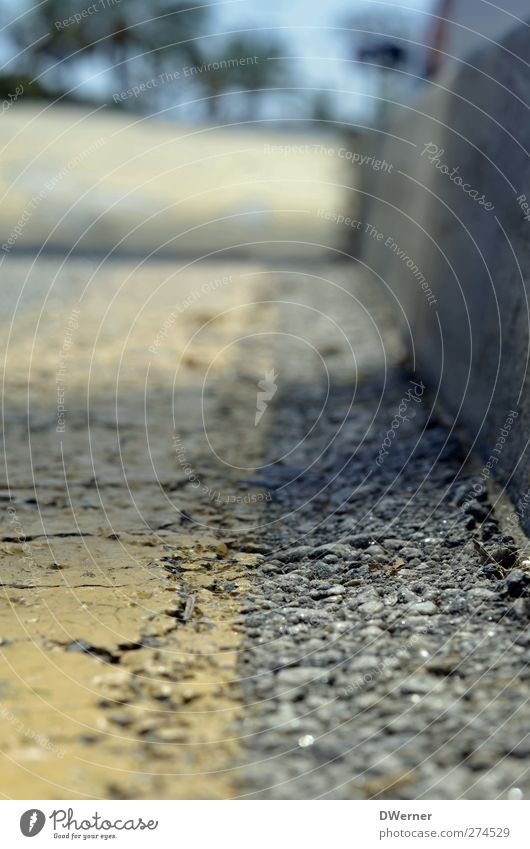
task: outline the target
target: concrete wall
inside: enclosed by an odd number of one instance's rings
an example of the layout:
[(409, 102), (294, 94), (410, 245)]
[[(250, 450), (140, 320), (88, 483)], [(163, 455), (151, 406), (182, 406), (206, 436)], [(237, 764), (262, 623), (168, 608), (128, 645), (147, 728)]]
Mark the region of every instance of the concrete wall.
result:
[[(370, 172), (363, 185), (363, 220), (374, 226), (376, 234), (365, 226), (361, 257), (382, 278), (398, 306), (401, 325), (419, 371), (426, 375), (432, 386), (478, 446), (486, 460), (493, 455), (492, 467), (516, 503), (530, 488), (530, 455), (527, 450), (527, 436), (530, 430), (530, 400), (528, 390), (530, 223), (517, 199), (522, 192), (530, 200), (530, 39), (526, 27), (516, 26), (499, 45), (491, 45), (468, 58), (466, 63), (453, 63), (414, 105), (393, 106), (386, 136), (373, 132), (365, 145), (392, 164), (391, 171)], [(493, 453), (511, 410), (519, 413), (500, 451)], [(525, 530), (530, 531), (530, 509), (525, 510)], [(435, 294), (429, 300), (425, 287)], [(457, 185), (459, 175), (466, 186)]]

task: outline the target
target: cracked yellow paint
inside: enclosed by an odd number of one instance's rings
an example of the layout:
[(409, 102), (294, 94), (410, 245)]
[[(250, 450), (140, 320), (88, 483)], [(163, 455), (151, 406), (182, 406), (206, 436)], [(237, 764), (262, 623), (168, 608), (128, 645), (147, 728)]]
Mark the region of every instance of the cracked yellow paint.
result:
[[(202, 284), (217, 276), (213, 266), (176, 275), (174, 267), (158, 265), (136, 271), (133, 266), (112, 266), (93, 277), (91, 264), (74, 262), (63, 272), (56, 263), (43, 261), (36, 277), (28, 261), (7, 260), (2, 267), (14, 305), (28, 273), (32, 303), (15, 315), (12, 337), (5, 341), (7, 407), (1, 538), (0, 645), (3, 663), (0, 678), (0, 794), (14, 798), (224, 798), (233, 796), (239, 758), (238, 721), (242, 707), (236, 668), (241, 641), (237, 622), (256, 555), (241, 550), (239, 523), (254, 524), (263, 504), (227, 504), (229, 494), (255, 492), (239, 469), (215, 471), (203, 437), (202, 416), (213, 428), (212, 438), (224, 451), (259, 458), (263, 430), (248, 429), (240, 411), (247, 406), (249, 419), (254, 415), (255, 387), (238, 378), (240, 335), (269, 327), (275, 311), (254, 307), (258, 294), (243, 275), (253, 271), (249, 266), (226, 268), (230, 284), (199, 298)], [(65, 408), (64, 431), (57, 419), (57, 370), (60, 365)], [(186, 461), (177, 459), (173, 438), (177, 428), (185, 445)], [(201, 489), (193, 486), (184, 464), (191, 464), (201, 480)], [(159, 330), (172, 310), (176, 316), (165, 336)], [(200, 404), (200, 387), (207, 373), (212, 379)], [(50, 285), (52, 308), (39, 313)], [(68, 327), (71, 337), (67, 357), (61, 354)], [(182, 316), (174, 306), (190, 303)], [(78, 309), (75, 328), (68, 318)]]

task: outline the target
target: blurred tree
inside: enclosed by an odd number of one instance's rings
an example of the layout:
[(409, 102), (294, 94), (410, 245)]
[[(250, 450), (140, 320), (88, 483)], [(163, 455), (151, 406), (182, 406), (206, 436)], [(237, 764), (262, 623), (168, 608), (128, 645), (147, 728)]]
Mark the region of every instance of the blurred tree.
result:
[(200, 5), (193, 7), (184, 2), (171, 2), (167, 0), (151, 0), (148, 11), (144, 0), (98, 0), (80, 9), (78, 3), (74, 8), (71, 0), (49, 0), (45, 3), (35, 0), (33, 10), (10, 25), (9, 33), (20, 52), (20, 61), (27, 76), (38, 77), (42, 86), (53, 94), (65, 94), (70, 90), (71, 66), (89, 57), (97, 56), (115, 78), (117, 88), (128, 89), (140, 70), (145, 78), (146, 68), (153, 71), (177, 57), (179, 62), (196, 63), (199, 57), (196, 38), (204, 29), (208, 9)]
[[(279, 43), (273, 39), (241, 34), (223, 36), (216, 34), (210, 6), (199, 4), (194, 6), (185, 0), (150, 0), (149, 6), (142, 0), (79, 0), (75, 4), (70, 0), (31, 0), (32, 6), (29, 12), (8, 25), (9, 34), (18, 51), (18, 59), (8, 68), (12, 78), (17, 72), (27, 81), (23, 91), (30, 96), (45, 93), (49, 96), (81, 100), (73, 72), (89, 60), (109, 82), (107, 101), (121, 108), (155, 111), (161, 106), (175, 105), (184, 100), (202, 99), (207, 119), (216, 121), (227, 111), (236, 112), (239, 118), (255, 118), (260, 104), (267, 95), (266, 89), (282, 88), (286, 79)], [(164, 72), (178, 73), (172, 80), (176, 85), (150, 87), (148, 95), (114, 101), (112, 95), (159, 76)], [(237, 108), (233, 109), (235, 99), (221, 96), (238, 91)], [(37, 84), (27, 85), (32, 78)]]
[(336, 118), (336, 116), (333, 104), (330, 103), (330, 99), (326, 92), (318, 91), (313, 95), (312, 102), (312, 117), (314, 121), (324, 123), (333, 123)]
[[(223, 93), (238, 92), (239, 112), (250, 120), (257, 118), (258, 103), (269, 89), (280, 88), (285, 84), (286, 78), (285, 67), (280, 58), (280, 45), (274, 41), (237, 35), (229, 37), (225, 42), (222, 51), (211, 52), (203, 61), (203, 69), (199, 79), (205, 90), (207, 114), (210, 120), (217, 120), (223, 110), (224, 102)], [(240, 95), (244, 94), (244, 103)]]

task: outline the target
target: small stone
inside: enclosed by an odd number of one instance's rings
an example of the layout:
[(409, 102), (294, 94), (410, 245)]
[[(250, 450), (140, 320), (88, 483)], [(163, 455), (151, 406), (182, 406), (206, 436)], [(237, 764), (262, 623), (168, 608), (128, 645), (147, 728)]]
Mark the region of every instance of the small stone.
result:
[(303, 559), (313, 554), (315, 550), (308, 546), (300, 546), (278, 554), (277, 553), (277, 558), (279, 561), (287, 563)]
[(510, 617), (517, 618), (526, 621), (530, 618), (530, 599), (527, 597), (520, 597), (515, 600), (511, 606), (510, 611)]
[(490, 511), (487, 507), (475, 500), (471, 500), (466, 504), (464, 508), (464, 512), (468, 514), (478, 521), (482, 521), (488, 517)]
[(341, 585), (337, 584), (332, 586), (327, 590), (326, 595), (330, 596), (343, 594), (346, 592), (346, 588)]
[(429, 601), (425, 601), (412, 605), (412, 609), (413, 611), (422, 615), (431, 615), (436, 614), (438, 610), (435, 604)]
[(337, 570), (333, 566), (326, 562), (321, 561), (317, 561), (313, 566), (314, 574), (317, 579), (323, 579), (330, 578)]
[(410, 546), (406, 546), (400, 550), (400, 555), (405, 558), (410, 559), (417, 558), (421, 558), (422, 552), (417, 548)]
[(298, 743), (299, 747), (304, 748), (311, 746), (315, 741), (313, 736), (309, 734), (305, 735), (304, 735), (299, 738)]
[(186, 729), (170, 728), (164, 728), (156, 731), (157, 738), (165, 742), (180, 742), (184, 743), (187, 742), (188, 736)]
[(515, 787), (509, 790), (506, 797), (510, 800), (522, 800), (524, 797), (523, 791), (519, 788)]
[(433, 679), (426, 675), (418, 676), (411, 676), (400, 684), (400, 692), (404, 695), (415, 695), (413, 694), (424, 695), (429, 694), (432, 689), (433, 689), (434, 683)]
[(433, 657), (426, 665), (426, 669), (433, 674), (446, 676), (458, 672), (464, 659), (463, 655), (456, 653), (450, 653), (445, 655)]
[(530, 627), (528, 627), (518, 635), (515, 641), (517, 644), (523, 647), (530, 647)]
[(522, 570), (518, 569), (514, 569), (507, 577), (504, 582), (503, 589), (505, 594), (513, 598), (519, 598), (524, 594), (530, 583), (530, 575)]
[(352, 557), (352, 550), (342, 543), (329, 543), (320, 546), (315, 549), (312, 556), (315, 557), (327, 554), (333, 554), (339, 557), (348, 559)]
[(384, 609), (384, 605), (378, 601), (369, 601), (359, 605), (358, 612), (368, 616), (373, 616), (380, 612)]
[(517, 550), (512, 546), (504, 545), (494, 547), (491, 551), (491, 556), (501, 565), (506, 568), (510, 568), (516, 565), (518, 557)]
[(107, 716), (108, 720), (114, 724), (123, 727), (127, 727), (132, 724), (132, 720), (130, 716), (124, 713), (114, 713)]
[(319, 682), (325, 682), (328, 678), (328, 674), (318, 667), (295, 667), (282, 670), (276, 675), (276, 682), (280, 687), (295, 688), (305, 686), (309, 684), (313, 685)]
[(454, 615), (461, 615), (467, 613), (469, 609), (468, 604), (465, 598), (458, 598), (450, 601), (448, 605), (444, 609), (445, 612)]
[(397, 601), (400, 603), (417, 603), (417, 595), (406, 587), (399, 588), (397, 595)]
[(408, 545), (407, 541), (403, 539), (399, 538), (389, 538), (385, 540), (385, 546), (393, 551), (397, 551)]
[(147, 692), (151, 698), (162, 701), (170, 698), (172, 691), (171, 686), (167, 684), (149, 683), (146, 688)]
[(495, 593), (491, 590), (484, 587), (475, 587), (470, 589), (466, 593), (466, 597), (474, 601), (474, 602), (490, 600), (490, 601), (495, 597)]
[(349, 535), (346, 539), (347, 542), (355, 548), (359, 549), (363, 549), (368, 547), (371, 543), (371, 539), (372, 539), (370, 534), (361, 533), (359, 534), (355, 534)]

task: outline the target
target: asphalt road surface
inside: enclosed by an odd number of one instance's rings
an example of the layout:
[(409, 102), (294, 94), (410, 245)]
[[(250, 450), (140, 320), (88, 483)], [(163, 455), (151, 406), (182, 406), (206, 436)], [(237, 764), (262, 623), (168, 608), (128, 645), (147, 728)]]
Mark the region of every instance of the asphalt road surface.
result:
[[(464, 435), (455, 430), (397, 336), (392, 297), (366, 269), (338, 257), (338, 223), (317, 210), (340, 211), (339, 156), (280, 152), (276, 189), (266, 184), (198, 203), (189, 197), (207, 190), (208, 174), (185, 167), (186, 186), (157, 177), (152, 221), (145, 224), (145, 193), (113, 219), (108, 204), (148, 180), (141, 171), (142, 127), (128, 140), (126, 164), (116, 139), (79, 158), (110, 125), (90, 122), (91, 131), (58, 157), (58, 125), (32, 139), (21, 112), (1, 129), (11, 140), (2, 172), (8, 199), (0, 211), (4, 240), (46, 183), (35, 168), (64, 176), (44, 193), (2, 260), (3, 430), (0, 629), (3, 669), (0, 680), (0, 792), (7, 798), (521, 798), (529, 795), (528, 759), (529, 566), (514, 511), (492, 484), (483, 487), (482, 463), (467, 453)], [(145, 255), (184, 228), (175, 209), (163, 216), (163, 193), (173, 203), (177, 190), (184, 199), (189, 233), (170, 259), (145, 261)], [(226, 186), (234, 177), (233, 137), (207, 145), (202, 132), (200, 156), (226, 156)], [(255, 136), (248, 161), (250, 185), (268, 139)], [(139, 256), (104, 258), (122, 236)], [(252, 226), (263, 244), (240, 256), (229, 247), (250, 240)], [(36, 148), (25, 173), (15, 132)], [(57, 255), (83, 232), (84, 257)], [(172, 168), (195, 153), (191, 135)], [(52, 252), (30, 255), (49, 235)], [(104, 195), (90, 193), (105, 168)], [(174, 140), (175, 130), (156, 130)], [(49, 158), (39, 158), (49, 140)]]

